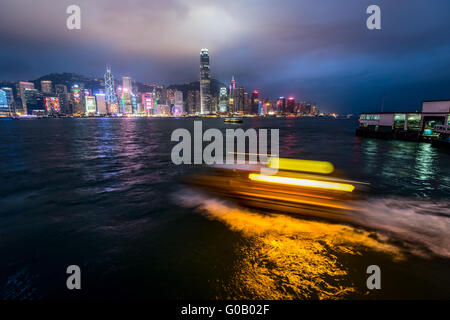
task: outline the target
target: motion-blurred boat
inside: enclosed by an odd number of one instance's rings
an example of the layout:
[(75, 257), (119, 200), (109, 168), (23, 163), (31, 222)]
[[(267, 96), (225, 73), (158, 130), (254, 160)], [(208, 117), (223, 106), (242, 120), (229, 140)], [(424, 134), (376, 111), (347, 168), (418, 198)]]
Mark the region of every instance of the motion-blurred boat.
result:
[[(334, 170), (332, 165), (327, 162), (285, 159), (279, 159), (279, 171), (274, 175), (261, 174), (259, 166), (243, 165), (236, 165), (232, 167), (212, 167), (202, 173), (191, 176), (185, 181), (215, 196), (222, 197), (245, 207), (256, 208), (265, 212), (278, 212), (319, 218), (336, 221), (351, 221), (354, 210), (351, 204), (355, 197), (355, 186), (358, 182), (341, 179), (327, 175)], [(296, 167), (298, 163), (302, 164)]]

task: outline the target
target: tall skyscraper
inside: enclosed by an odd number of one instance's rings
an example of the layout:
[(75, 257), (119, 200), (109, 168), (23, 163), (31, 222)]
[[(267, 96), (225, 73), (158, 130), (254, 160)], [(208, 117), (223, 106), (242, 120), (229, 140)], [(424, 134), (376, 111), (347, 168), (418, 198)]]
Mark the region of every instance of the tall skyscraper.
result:
[(45, 107), (43, 97), (41, 93), (38, 90), (34, 89), (27, 89), (23, 91), (22, 99), (25, 103), (25, 109), (27, 110), (27, 114), (37, 114), (42, 113), (45, 111)]
[(227, 89), (226, 87), (222, 87), (221, 89), (220, 87), (219, 100), (219, 112), (224, 113), (226, 113), (228, 108), (227, 107), (228, 102)]
[(256, 90), (254, 90), (251, 97), (251, 108), (250, 113), (254, 114), (258, 114), (260, 110), (259, 109), (259, 105), (260, 101), (259, 96), (259, 92)]
[(293, 97), (289, 97), (287, 101), (286, 110), (287, 113), (294, 113), (295, 111), (295, 98)]
[(95, 97), (93, 96), (85, 96), (85, 113), (87, 114), (91, 114), (96, 113), (97, 109), (96, 108), (96, 104)]
[(5, 91), (0, 89), (0, 115), (3, 116), (9, 116), (10, 114), (10, 109), (8, 103), (7, 96)]
[(52, 93), (52, 81), (46, 80), (42, 80), (41, 83), (41, 91), (44, 93)]
[(183, 93), (180, 91), (175, 91), (174, 96), (174, 105), (172, 109), (172, 114), (178, 116), (182, 115), (184, 113), (183, 106)]
[(112, 104), (117, 103), (117, 99), (114, 86), (114, 78), (111, 72), (111, 67), (107, 66), (106, 72), (104, 76), (105, 82), (105, 96), (107, 104)]
[(50, 114), (59, 114), (61, 110), (59, 101), (58, 97), (53, 97), (47, 96), (43, 98), (44, 100), (45, 110)]
[(286, 109), (286, 101), (285, 97), (280, 97), (277, 99), (276, 106), (276, 112), (279, 113), (284, 113)]
[(210, 74), (210, 61), (208, 49), (201, 49), (200, 56), (200, 88), (201, 110), (201, 114), (206, 114), (210, 113), (210, 97), (211, 91), (210, 87), (211, 83)]
[(34, 84), (30, 82), (21, 81), (18, 85), (18, 94), (19, 96), (22, 100), (22, 108), (21, 112), (25, 114), (27, 114), (28, 113), (26, 100), (24, 96), (24, 94), (25, 90), (30, 89), (34, 89)]
[(3, 90), (5, 92), (8, 105), (9, 111), (12, 113), (16, 112), (15, 111), (15, 107), (14, 109), (15, 102), (14, 98), (13, 89), (8, 87), (2, 87), (1, 90)]
[(122, 85), (123, 89), (128, 89), (128, 92), (132, 93), (132, 85), (131, 78), (129, 77), (122, 77)]
[(106, 101), (106, 97), (104, 93), (97, 93), (95, 96), (96, 99), (97, 111), (98, 114), (105, 115), (107, 112)]

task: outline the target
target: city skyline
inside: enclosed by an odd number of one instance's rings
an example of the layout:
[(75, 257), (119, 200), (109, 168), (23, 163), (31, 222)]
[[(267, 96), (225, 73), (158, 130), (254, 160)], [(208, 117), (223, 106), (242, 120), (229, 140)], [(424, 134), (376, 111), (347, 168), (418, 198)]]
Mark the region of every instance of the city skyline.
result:
[[(379, 1), (382, 12), (382, 30), (370, 30), (365, 27), (366, 9), (371, 1), (349, 1), (345, 3), (326, 1), (319, 6), (310, 1), (257, 4), (252, 2), (240, 3), (234, 1), (220, 2), (190, 1), (151, 2), (134, 0), (129, 6), (117, 1), (78, 2), (82, 12), (82, 29), (73, 31), (65, 29), (67, 1), (5, 1), (1, 4), (4, 11), (9, 13), (0, 23), (0, 35), (3, 40), (0, 64), (3, 80), (33, 79), (48, 73), (74, 72), (92, 77), (103, 75), (105, 62), (113, 65), (117, 77), (127, 76), (145, 83), (181, 83), (198, 79), (198, 48), (209, 48), (211, 55), (211, 77), (227, 84), (232, 75), (250, 92), (256, 88), (272, 98), (282, 95), (315, 101), (326, 111), (353, 113), (380, 110), (384, 96), (386, 109), (416, 110), (423, 100), (447, 99), (450, 86), (450, 71), (448, 59), (450, 44), (446, 31), (450, 24), (444, 17), (450, 9), (450, 4), (434, 1), (434, 6), (418, 1), (402, 1), (402, 5)], [(53, 19), (43, 19), (39, 12), (44, 9)]]

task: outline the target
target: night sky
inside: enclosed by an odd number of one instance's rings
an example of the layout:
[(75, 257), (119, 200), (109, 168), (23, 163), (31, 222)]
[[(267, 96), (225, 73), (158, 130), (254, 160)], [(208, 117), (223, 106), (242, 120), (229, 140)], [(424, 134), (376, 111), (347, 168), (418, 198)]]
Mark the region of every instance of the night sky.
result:
[[(212, 77), (228, 84), (233, 74), (239, 85), (243, 85), (248, 92), (259, 88), (263, 97), (295, 96), (297, 100), (316, 101), (322, 111), (354, 113), (379, 110), (385, 95), (385, 110), (420, 110), (422, 100), (450, 99), (450, 1), (446, 0), (302, 0), (291, 1), (281, 0), (229, 0), (223, 1), (203, 0), (2, 0), (0, 6), (0, 80), (32, 80), (49, 73), (62, 72), (73, 72), (89, 76), (103, 76), (106, 63), (110, 64), (116, 78), (127, 76), (142, 82), (166, 84), (190, 82), (199, 79), (199, 53), (201, 48), (208, 48), (211, 56)], [(66, 25), (66, 7), (74, 3), (81, 7), (81, 30), (67, 30)], [(381, 30), (367, 30), (366, 25), (366, 7), (374, 3), (381, 7)]]

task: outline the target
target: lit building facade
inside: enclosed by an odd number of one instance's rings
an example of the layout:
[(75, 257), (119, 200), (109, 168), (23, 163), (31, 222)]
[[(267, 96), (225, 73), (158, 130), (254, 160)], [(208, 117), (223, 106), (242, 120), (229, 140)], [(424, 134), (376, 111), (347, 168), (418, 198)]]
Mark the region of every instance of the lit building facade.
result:
[(201, 114), (207, 114), (211, 112), (210, 107), (211, 84), (210, 65), (210, 59), (208, 49), (201, 49), (200, 56), (200, 88), (201, 110)]
[(59, 114), (61, 111), (60, 105), (58, 97), (49, 97), (47, 96), (43, 98), (46, 112), (50, 114)]

